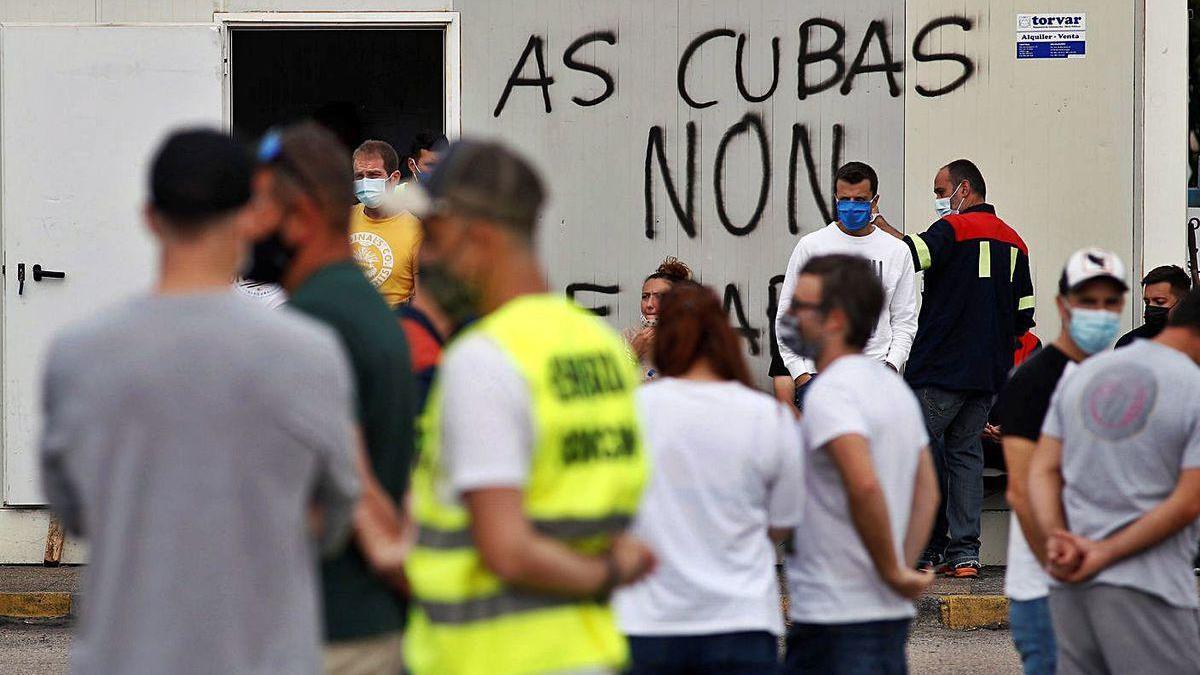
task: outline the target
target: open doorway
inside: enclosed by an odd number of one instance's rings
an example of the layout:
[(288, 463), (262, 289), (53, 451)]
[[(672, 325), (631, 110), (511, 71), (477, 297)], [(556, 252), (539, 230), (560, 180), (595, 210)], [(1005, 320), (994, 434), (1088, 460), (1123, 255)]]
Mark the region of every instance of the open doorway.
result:
[(445, 32), (435, 27), (231, 27), (229, 31), (230, 57), (230, 111), (232, 128), (236, 136), (251, 141), (273, 126), (307, 118), (315, 119), (332, 129), (351, 150), (367, 138), (386, 140), (403, 156), (417, 133), (427, 130), (442, 133), (446, 132)]

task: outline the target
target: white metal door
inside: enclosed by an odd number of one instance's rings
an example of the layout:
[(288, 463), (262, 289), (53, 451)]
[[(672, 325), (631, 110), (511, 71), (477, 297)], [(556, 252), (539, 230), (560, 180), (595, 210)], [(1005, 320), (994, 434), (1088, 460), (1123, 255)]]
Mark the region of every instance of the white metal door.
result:
[[(149, 155), (168, 130), (183, 125), (223, 125), (223, 54), (220, 29), (212, 25), (73, 26), (61, 25), (5, 25), (0, 28), (0, 188), (4, 271), (2, 305), (3, 494), (6, 505), (26, 505), (42, 503), (37, 473), (37, 437), (40, 430), (40, 373), (47, 343), (60, 328), (151, 285), (156, 261), (140, 212), (145, 200)], [(34, 280), (33, 266), (66, 273), (63, 279)], [(17, 278), (23, 264), (24, 290)]]

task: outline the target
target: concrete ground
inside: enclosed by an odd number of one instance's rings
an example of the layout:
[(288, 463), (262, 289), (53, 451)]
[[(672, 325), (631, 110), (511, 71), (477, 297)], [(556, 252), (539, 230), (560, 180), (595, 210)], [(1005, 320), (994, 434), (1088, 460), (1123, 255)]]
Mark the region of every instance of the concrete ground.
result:
[(908, 648), (909, 664), (911, 675), (1019, 675), (1022, 671), (1019, 657), (1012, 645), (1010, 632), (1006, 630), (995, 630), (983, 629), (971, 631), (949, 630), (935, 624), (917, 623), (911, 633)]
[(65, 625), (26, 624), (18, 623), (0, 622), (0, 672), (33, 675), (56, 675), (67, 672), (71, 628)]
[[(980, 673), (991, 675), (1017, 675), (1021, 672), (1019, 660), (1011, 644), (1009, 631), (1004, 630), (951, 631), (934, 625), (917, 624), (909, 641), (910, 672), (914, 675), (976, 675)], [(64, 626), (0, 623), (0, 672), (32, 675), (56, 675), (66, 672), (71, 628)]]

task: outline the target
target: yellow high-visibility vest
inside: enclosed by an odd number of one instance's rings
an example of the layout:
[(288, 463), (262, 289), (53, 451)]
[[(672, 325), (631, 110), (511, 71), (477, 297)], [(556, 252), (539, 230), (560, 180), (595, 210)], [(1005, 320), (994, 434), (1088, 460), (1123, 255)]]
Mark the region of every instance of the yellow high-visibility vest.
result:
[[(535, 444), (524, 499), (524, 512), (538, 530), (587, 555), (606, 551), (614, 535), (625, 529), (636, 511), (648, 471), (633, 395), (640, 379), (625, 354), (624, 342), (600, 320), (562, 297), (541, 295), (518, 297), (480, 322), (473, 330), (486, 334), (510, 357), (529, 387)], [(564, 597), (508, 586), (489, 571), (476, 551), (469, 529), (469, 515), (444, 482), (440, 448), (441, 391), (435, 383), (421, 426), (421, 455), (411, 483), (420, 536), (406, 566), (415, 601), (406, 639), (406, 663), (417, 675), (500, 675), (555, 672), (591, 666), (618, 667), (627, 659), (627, 646), (606, 603)]]

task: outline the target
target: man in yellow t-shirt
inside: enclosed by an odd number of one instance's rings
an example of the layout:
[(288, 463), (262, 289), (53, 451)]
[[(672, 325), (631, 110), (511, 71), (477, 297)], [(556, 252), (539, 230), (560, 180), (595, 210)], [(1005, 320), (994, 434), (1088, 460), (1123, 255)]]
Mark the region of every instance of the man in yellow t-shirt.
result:
[(421, 223), (410, 213), (395, 205), (394, 192), (400, 180), (399, 159), (393, 147), (385, 141), (367, 140), (353, 152), (354, 186), (359, 203), (352, 208), (350, 234), (354, 256), (369, 280), (379, 291), (389, 305), (394, 308), (408, 301), (412, 297), (417, 271), (417, 254), (421, 241)]

